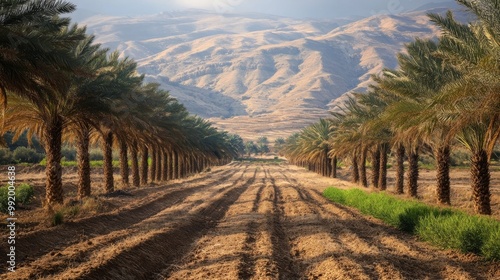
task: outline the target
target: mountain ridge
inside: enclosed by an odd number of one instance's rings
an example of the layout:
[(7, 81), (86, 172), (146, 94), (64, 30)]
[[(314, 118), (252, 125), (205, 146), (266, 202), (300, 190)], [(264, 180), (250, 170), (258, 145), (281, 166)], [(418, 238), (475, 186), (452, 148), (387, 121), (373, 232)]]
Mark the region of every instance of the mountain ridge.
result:
[[(260, 136), (285, 137), (321, 117), (328, 117), (331, 110), (346, 100), (351, 92), (364, 92), (368, 86), (370, 75), (379, 73), (385, 67), (393, 68), (397, 66), (396, 54), (403, 50), (405, 44), (417, 37), (434, 39), (439, 33), (438, 28), (431, 24), (426, 15), (429, 10), (392, 15), (375, 15), (347, 23), (336, 21), (290, 19), (285, 17), (258, 15), (219, 14), (196, 11), (165, 13), (137, 18), (96, 16), (83, 22), (91, 33), (95, 33), (98, 42), (112, 49), (117, 49), (125, 56), (130, 56), (138, 62), (138, 70), (146, 75), (147, 81), (158, 82), (193, 113), (209, 119), (221, 128), (253, 140)], [(443, 12), (446, 8), (433, 7), (431, 11)]]

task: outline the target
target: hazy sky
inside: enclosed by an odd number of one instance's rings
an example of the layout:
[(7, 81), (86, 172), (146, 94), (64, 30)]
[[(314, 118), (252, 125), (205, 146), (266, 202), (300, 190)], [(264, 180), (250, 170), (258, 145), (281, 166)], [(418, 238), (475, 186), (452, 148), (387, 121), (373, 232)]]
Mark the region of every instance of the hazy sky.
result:
[(209, 10), (220, 13), (231, 12), (253, 12), (300, 18), (331, 18), (348, 17), (357, 15), (364, 16), (383, 13), (388, 14), (396, 14), (404, 11), (411, 10), (428, 3), (434, 3), (453, 0), (440, 0), (436, 1), (422, 0), (138, 0), (68, 0), (77, 5), (81, 13), (91, 12), (100, 14), (133, 16), (138, 15), (153, 14), (165, 11), (181, 10), (188, 8), (196, 8)]

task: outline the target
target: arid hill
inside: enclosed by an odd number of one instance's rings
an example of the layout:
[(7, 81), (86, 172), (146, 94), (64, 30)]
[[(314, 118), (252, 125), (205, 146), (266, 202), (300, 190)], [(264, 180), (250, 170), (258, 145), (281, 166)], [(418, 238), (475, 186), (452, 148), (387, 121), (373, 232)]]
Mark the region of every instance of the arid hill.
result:
[(210, 119), (222, 128), (252, 138), (264, 135), (269, 137), (286, 136), (321, 117), (327, 117), (329, 111), (345, 99), (346, 93), (366, 90), (371, 74), (377, 74), (385, 67), (396, 67), (396, 53), (402, 50), (405, 43), (412, 41), (416, 37), (429, 38), (437, 35), (437, 28), (430, 23), (426, 15), (428, 11), (444, 13), (449, 7), (426, 6), (418, 10), (397, 15), (380, 14), (359, 20), (336, 20), (326, 21), (293, 19), (259, 14), (235, 15), (196, 10), (160, 14), (135, 18), (95, 16), (84, 21), (90, 32), (95, 33), (100, 43), (135, 59), (139, 64), (139, 69), (151, 81), (159, 82), (184, 104), (193, 113)]

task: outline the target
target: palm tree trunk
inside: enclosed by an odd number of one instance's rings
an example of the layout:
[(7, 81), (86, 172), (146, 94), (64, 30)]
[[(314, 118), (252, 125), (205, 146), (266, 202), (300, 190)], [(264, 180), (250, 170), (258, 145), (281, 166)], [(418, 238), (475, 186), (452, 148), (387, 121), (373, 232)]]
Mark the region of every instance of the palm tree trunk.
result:
[(141, 157), (141, 184), (144, 185), (148, 184), (148, 156), (149, 158), (148, 152), (148, 148), (145, 144), (142, 148)]
[(167, 151), (167, 159), (168, 157), (167, 163), (168, 175), (167, 180), (172, 180), (173, 178), (173, 152), (171, 151)]
[(396, 174), (396, 183), (395, 190), (396, 188), (396, 193), (401, 194), (405, 193), (404, 192), (404, 163), (405, 149), (404, 145), (400, 144), (398, 147), (396, 154), (397, 161)]
[(358, 183), (360, 178), (359, 177), (359, 173), (358, 158), (356, 153), (354, 153), (352, 157), (352, 179), (353, 183)]
[(183, 179), (183, 167), (184, 165), (183, 158), (182, 154), (178, 152), (177, 155), (177, 159), (178, 171), (177, 169), (178, 175), (176, 176), (180, 179)]
[(167, 181), (168, 179), (168, 175), (169, 171), (168, 166), (168, 155), (167, 151), (163, 151), (162, 154), (162, 169), (161, 180), (163, 181)]
[(336, 155), (335, 155), (332, 160), (332, 178), (337, 178), (337, 162), (338, 160)]
[(156, 176), (157, 174), (156, 170), (157, 164), (156, 166), (157, 156), (156, 150), (153, 146), (153, 148), (151, 148), (151, 166), (149, 172), (150, 170), (150, 177), (152, 182), (156, 182), (157, 180)]
[(360, 177), (361, 185), (364, 187), (368, 187), (367, 177), (366, 170), (366, 165), (367, 151), (368, 153), (367, 148), (362, 148), (361, 156), (360, 161)]
[(45, 186), (46, 192), (46, 202), (48, 205), (61, 204), (63, 203), (62, 175), (61, 158), (62, 132), (63, 126), (63, 122), (61, 118), (57, 117), (50, 122), (46, 123), (44, 138), (47, 164), (46, 167), (46, 182)]
[(324, 176), (329, 177), (331, 176), (332, 170), (331, 160), (332, 161), (330, 158), (326, 157), (325, 160), (326, 171), (324, 175)]
[(491, 196), (489, 184), (490, 184), (490, 179), (489, 164), (488, 155), (485, 150), (480, 150), (472, 154), (471, 163), (472, 194), (473, 198), (475, 212), (478, 214), (491, 215), (491, 203), (490, 205)]
[(90, 162), (89, 153), (90, 133), (90, 129), (88, 125), (82, 125), (77, 133), (76, 145), (77, 153), (78, 175), (78, 199), (82, 199), (91, 195), (91, 189)]
[(103, 135), (104, 140), (103, 143), (103, 152), (104, 156), (103, 165), (103, 169), (105, 182), (104, 183), (106, 192), (109, 193), (114, 191), (114, 180), (113, 175), (112, 156), (112, 152), (113, 136), (112, 132), (105, 132)]
[(438, 203), (451, 205), (450, 196), (450, 176), (449, 172), (450, 152), (450, 145), (444, 145), (437, 149), (436, 159), (437, 171), (436, 177), (437, 181), (437, 191), (436, 189)]
[(128, 154), (128, 146), (125, 140), (120, 140), (120, 171), (122, 180), (122, 184), (126, 187), (128, 187), (129, 183), (129, 175)]
[(176, 150), (173, 150), (172, 153), (172, 179), (178, 179), (178, 154)]
[(140, 185), (139, 167), (138, 158), (138, 146), (136, 142), (134, 142), (131, 148), (131, 160), (132, 178), (133, 186), (135, 187), (139, 187)]
[(418, 181), (419, 174), (418, 161), (419, 159), (418, 148), (414, 150), (410, 150), (408, 158), (409, 158), (409, 167), (407, 173), (407, 179), (406, 177), (407, 183), (408, 195), (415, 198), (417, 197)]
[(387, 188), (387, 164), (388, 144), (383, 143), (380, 147), (380, 162), (379, 160), (380, 168), (379, 177), (378, 188), (382, 190), (386, 190)]
[(372, 161), (372, 175), (371, 179), (372, 187), (374, 188), (378, 188), (379, 179), (380, 175), (380, 146), (377, 145), (376, 149), (371, 153)]
[(158, 149), (156, 151), (156, 163), (155, 161), (156, 167), (156, 179), (158, 182), (162, 181), (162, 165), (161, 167), (162, 157), (161, 151), (162, 150)]

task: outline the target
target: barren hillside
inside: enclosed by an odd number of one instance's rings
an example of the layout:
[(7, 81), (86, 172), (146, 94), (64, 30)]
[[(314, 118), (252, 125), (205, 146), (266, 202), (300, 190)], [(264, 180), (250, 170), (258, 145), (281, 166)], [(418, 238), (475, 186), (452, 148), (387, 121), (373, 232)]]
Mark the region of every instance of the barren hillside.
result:
[[(250, 15), (220, 14), (197, 10), (160, 14), (136, 18), (95, 16), (83, 22), (91, 32), (96, 33), (99, 42), (137, 60), (141, 72), (146, 74), (148, 80), (160, 83), (182, 102), (193, 113), (209, 118), (220, 127), (250, 138), (266, 135), (272, 139), (278, 136), (285, 136), (322, 117), (328, 116), (328, 111), (345, 99), (345, 94), (352, 91), (364, 91), (369, 83), (370, 74), (376, 74), (384, 68), (396, 66), (395, 54), (403, 49), (404, 44), (416, 37), (432, 37), (437, 35), (437, 29), (427, 19), (428, 6), (424, 9), (399, 15), (376, 15), (354, 22), (336, 21), (299, 20), (266, 15)], [(433, 12), (445, 13), (446, 8), (431, 8)]]

